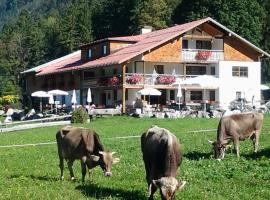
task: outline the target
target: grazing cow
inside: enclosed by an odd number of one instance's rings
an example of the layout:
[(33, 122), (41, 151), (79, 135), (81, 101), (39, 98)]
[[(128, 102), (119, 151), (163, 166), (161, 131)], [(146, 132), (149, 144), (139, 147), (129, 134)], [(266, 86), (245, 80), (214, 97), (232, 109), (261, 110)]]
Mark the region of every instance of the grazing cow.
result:
[(180, 144), (178, 138), (169, 131), (163, 128), (154, 126), (141, 136), (141, 150), (142, 150), (146, 173), (146, 179), (148, 183), (149, 199), (153, 199), (153, 196), (158, 187), (160, 190), (160, 194), (163, 200), (171, 200), (175, 198), (175, 194), (177, 190), (183, 187), (187, 183), (184, 181), (180, 182), (175, 178), (177, 174), (177, 170), (180, 165), (182, 160), (182, 156), (180, 150)]
[(226, 145), (233, 141), (235, 149), (236, 149), (237, 157), (240, 157), (239, 146), (239, 141), (246, 140), (244, 139), (249, 138), (253, 141), (254, 151), (256, 153), (258, 149), (259, 141), (259, 137), (263, 122), (263, 114), (255, 112), (251, 112), (247, 113), (237, 114), (221, 117), (218, 127), (217, 134), (217, 141), (213, 142), (209, 141), (213, 146), (215, 158), (219, 160), (223, 159), (225, 155)]
[(82, 176), (82, 181), (85, 182), (86, 169), (86, 165), (89, 170), (99, 165), (102, 169), (105, 176), (112, 176), (111, 169), (112, 164), (119, 162), (119, 158), (113, 158), (113, 154), (116, 152), (109, 152), (105, 151), (100, 141), (98, 134), (92, 130), (83, 128), (69, 126), (65, 126), (57, 132), (56, 137), (58, 149), (58, 153), (60, 162), (59, 166), (61, 171), (61, 179), (63, 179), (64, 158), (66, 159), (70, 173), (71, 179), (74, 180), (74, 175), (72, 167), (74, 160), (79, 159), (81, 160)]

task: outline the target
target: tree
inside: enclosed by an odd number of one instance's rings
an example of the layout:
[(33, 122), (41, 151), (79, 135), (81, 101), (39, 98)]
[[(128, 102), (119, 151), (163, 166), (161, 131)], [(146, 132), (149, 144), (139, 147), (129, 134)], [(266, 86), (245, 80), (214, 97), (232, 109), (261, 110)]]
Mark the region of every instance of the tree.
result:
[(261, 46), (263, 37), (264, 26), (266, 14), (265, 8), (255, 0), (248, 0), (244, 1), (240, 0), (233, 0), (229, 1), (225, 0), (195, 0), (191, 1), (187, 0), (183, 0), (181, 4), (177, 7), (174, 13), (173, 18), (174, 23), (181, 23), (203, 18), (208, 16), (213, 18), (233, 31), (250, 41), (257, 46)]
[(143, 26), (147, 25), (151, 26), (155, 29), (159, 29), (167, 27), (170, 20), (171, 15), (170, 17), (169, 10), (167, 4), (165, 0), (141, 0), (139, 4), (136, 9), (136, 16), (138, 23), (139, 26)]
[(134, 14), (134, 10), (138, 0), (117, 0), (119, 1), (111, 0), (103, 0), (94, 4), (93, 5), (93, 14), (92, 18), (93, 26), (93, 31), (94, 39), (100, 39), (105, 38), (111, 36), (119, 36), (128, 35), (132, 34), (136, 32), (136, 24), (135, 26), (136, 20)]

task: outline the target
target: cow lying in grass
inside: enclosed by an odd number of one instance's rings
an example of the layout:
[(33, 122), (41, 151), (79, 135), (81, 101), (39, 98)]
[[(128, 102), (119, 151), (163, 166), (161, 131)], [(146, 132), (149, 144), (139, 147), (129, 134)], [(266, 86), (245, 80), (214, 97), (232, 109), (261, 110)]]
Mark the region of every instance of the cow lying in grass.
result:
[(99, 165), (102, 169), (105, 176), (112, 176), (111, 170), (112, 164), (119, 162), (119, 158), (113, 158), (113, 154), (116, 152), (110, 152), (104, 151), (103, 145), (101, 143), (98, 134), (92, 130), (88, 129), (69, 126), (65, 126), (56, 133), (56, 137), (58, 149), (58, 153), (60, 162), (59, 166), (61, 171), (61, 179), (63, 179), (64, 159), (66, 159), (70, 173), (71, 179), (74, 180), (74, 175), (72, 167), (74, 160), (78, 159), (81, 160), (82, 176), (82, 181), (85, 182), (86, 169), (86, 165), (89, 170)]
[(254, 151), (256, 153), (258, 149), (259, 141), (259, 137), (263, 122), (263, 114), (255, 112), (251, 112), (247, 113), (236, 114), (227, 116), (221, 118), (218, 126), (217, 135), (217, 141), (213, 142), (214, 141), (209, 141), (213, 146), (215, 158), (219, 160), (223, 159), (225, 155), (226, 146), (232, 141), (236, 150), (237, 157), (240, 157), (239, 142), (248, 138), (249, 138), (253, 141)]
[(146, 173), (146, 179), (148, 183), (149, 199), (153, 199), (153, 196), (158, 187), (160, 189), (160, 193), (163, 200), (171, 200), (175, 198), (175, 194), (177, 190), (182, 188), (186, 183), (186, 181), (180, 182), (175, 178), (177, 174), (177, 170), (180, 165), (182, 160), (182, 156), (180, 150), (180, 144), (178, 139), (169, 131), (163, 128), (158, 127), (154, 126), (141, 136), (141, 150), (142, 150)]

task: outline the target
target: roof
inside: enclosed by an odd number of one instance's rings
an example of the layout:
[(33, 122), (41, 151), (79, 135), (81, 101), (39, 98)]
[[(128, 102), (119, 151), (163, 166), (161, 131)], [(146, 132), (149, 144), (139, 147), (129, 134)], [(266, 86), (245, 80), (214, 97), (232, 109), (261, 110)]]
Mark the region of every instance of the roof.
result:
[(56, 69), (56, 66), (60, 65), (62, 66), (71, 61), (73, 61), (73, 59), (80, 59), (81, 54), (81, 50), (79, 50), (72, 53), (59, 58), (46, 63), (35, 67), (21, 72), (23, 74), (33, 72), (38, 73), (45, 70)]
[(104, 57), (94, 60), (83, 63), (81, 60), (80, 56), (70, 56), (73, 54), (69, 54), (66, 59), (61, 60), (60, 62), (56, 62), (52, 61), (51, 64), (47, 63), (45, 64), (47, 67), (38, 68), (38, 75), (43, 75), (73, 70), (79, 70), (96, 67), (112, 65), (117, 64), (121, 64), (156, 47), (165, 43), (196, 27), (206, 22), (211, 22), (223, 29), (247, 44), (252, 48), (261, 53), (269, 57), (270, 55), (238, 35), (224, 26), (217, 22), (212, 18), (208, 17), (203, 19), (167, 28), (140, 35), (121, 37), (113, 37), (93, 42), (95, 43), (109, 40), (118, 41), (135, 42), (135, 43), (123, 48), (116, 52)]

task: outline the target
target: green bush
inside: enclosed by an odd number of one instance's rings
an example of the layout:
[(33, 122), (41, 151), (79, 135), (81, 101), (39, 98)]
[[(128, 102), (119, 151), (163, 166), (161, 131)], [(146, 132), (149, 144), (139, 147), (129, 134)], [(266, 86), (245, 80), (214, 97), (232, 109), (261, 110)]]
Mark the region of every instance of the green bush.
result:
[(84, 108), (81, 107), (77, 109), (72, 113), (71, 122), (74, 123), (86, 123), (89, 118), (89, 116), (87, 112)]

